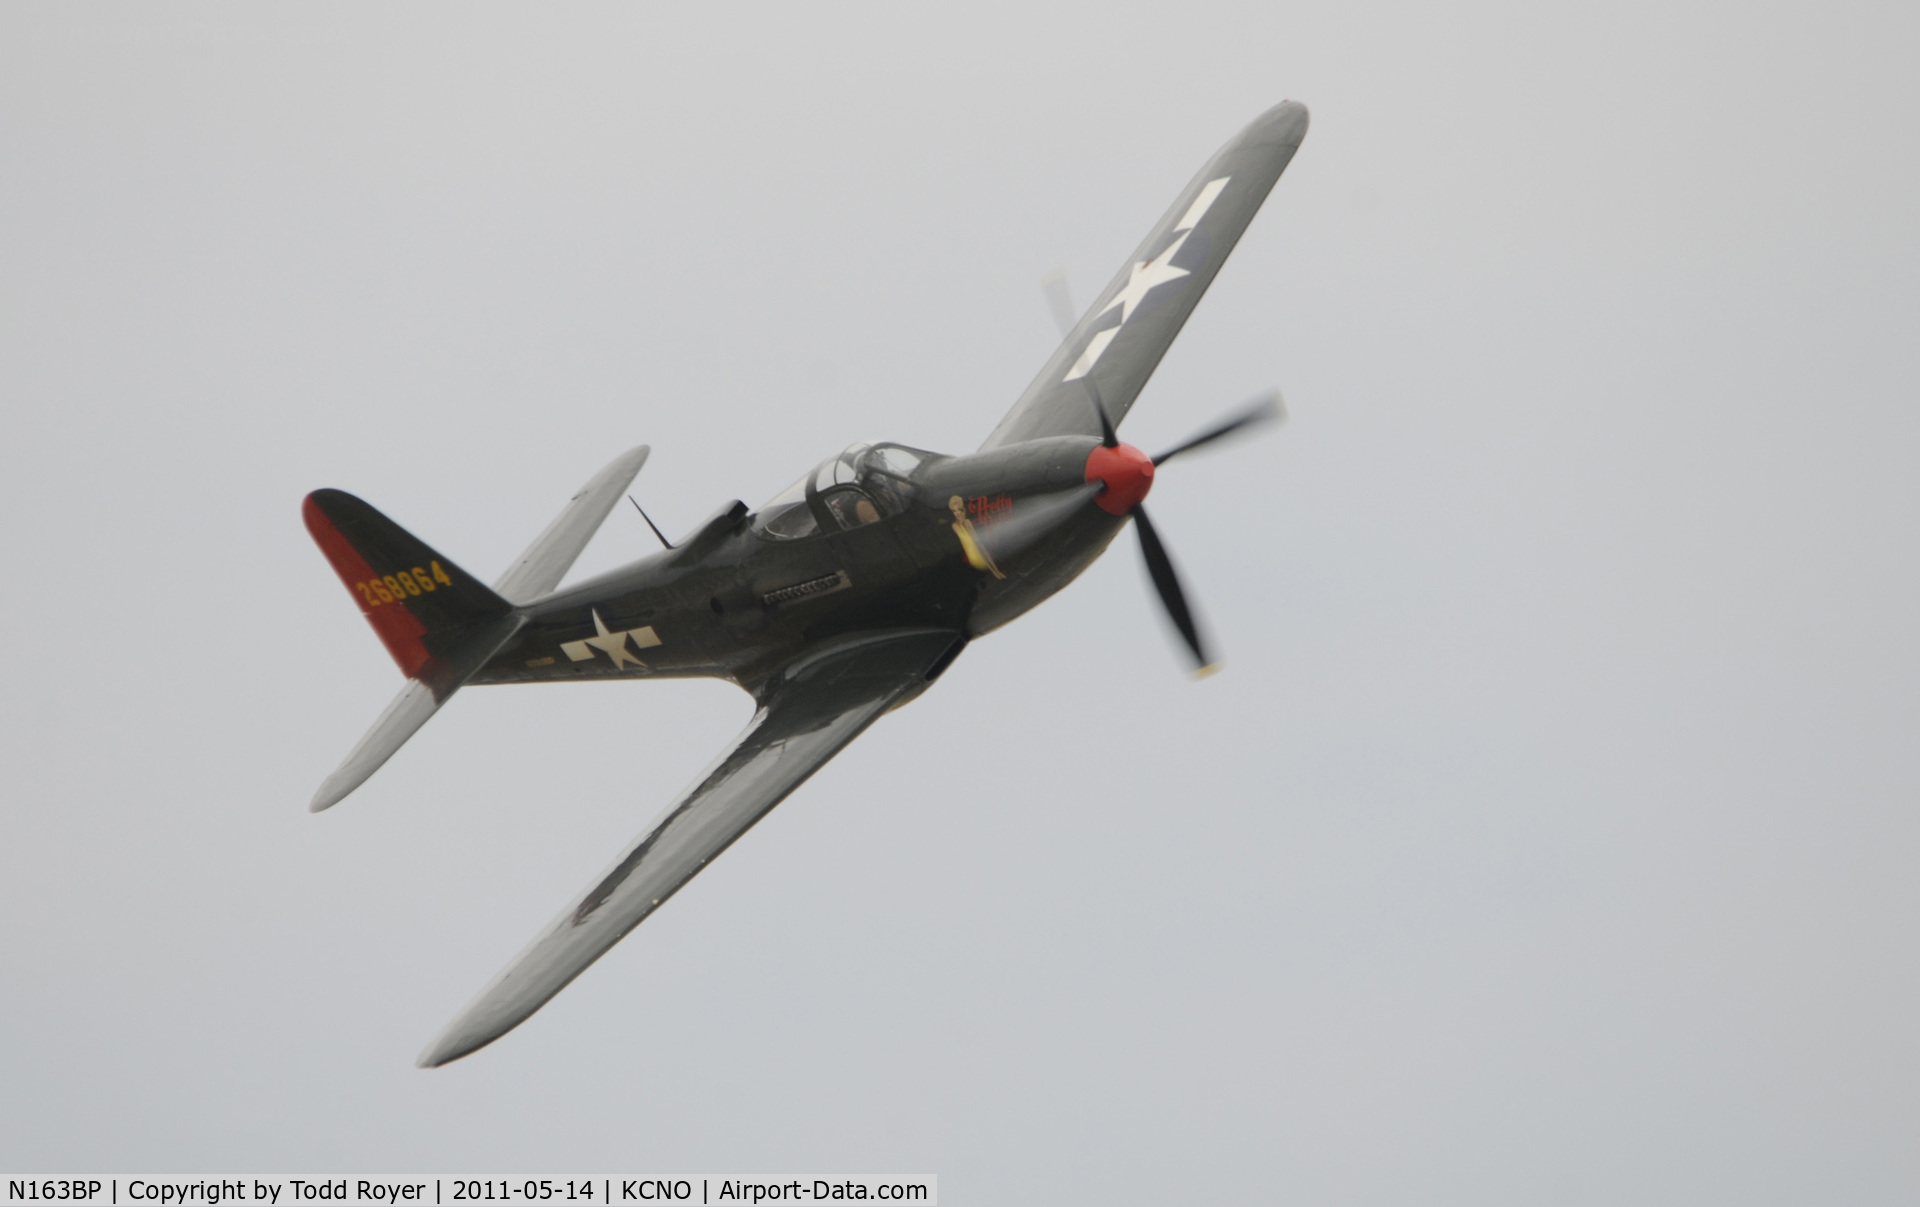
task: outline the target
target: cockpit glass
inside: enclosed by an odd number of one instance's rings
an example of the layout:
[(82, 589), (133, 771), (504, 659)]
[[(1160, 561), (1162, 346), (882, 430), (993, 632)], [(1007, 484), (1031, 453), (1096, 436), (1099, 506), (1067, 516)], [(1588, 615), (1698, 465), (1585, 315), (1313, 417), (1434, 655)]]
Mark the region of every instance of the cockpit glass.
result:
[(873, 470), (892, 474), (903, 478), (908, 477), (925, 457), (921, 454), (897, 445), (884, 445), (872, 449), (866, 459)]
[(754, 518), (753, 528), (766, 537), (789, 540), (816, 534), (824, 523), (849, 530), (904, 512), (912, 503), (914, 493), (909, 477), (929, 455), (897, 445), (877, 445), (861, 441), (822, 463), (760, 509)]
[(818, 530), (818, 524), (807, 501), (808, 480), (803, 477), (758, 510), (753, 526), (766, 535), (778, 539), (793, 539), (810, 535)]
[(859, 458), (859, 482), (873, 494), (882, 510), (889, 515), (901, 513), (911, 505), (914, 492), (908, 478), (924, 459), (925, 455), (897, 445), (878, 445), (865, 448)]

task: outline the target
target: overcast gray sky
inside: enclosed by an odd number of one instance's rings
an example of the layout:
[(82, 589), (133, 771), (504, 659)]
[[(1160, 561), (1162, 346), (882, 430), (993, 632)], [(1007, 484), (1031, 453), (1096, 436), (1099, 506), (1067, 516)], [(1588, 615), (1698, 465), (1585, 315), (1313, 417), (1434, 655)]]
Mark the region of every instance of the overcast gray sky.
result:
[[(1882, 1203), (1920, 1198), (1920, 640), (1917, 636), (1920, 11), (1909, 4), (1031, 5), (956, 7), (0, 7), (0, 515), (9, 667), (0, 681), (0, 1158), (11, 1171), (937, 1173), (948, 1202)], [(322, 817), (303, 806), (400, 682), (298, 521), (300, 497), (322, 485), (356, 492), (489, 578), (617, 451), (653, 445), (636, 493), (671, 535), (735, 496), (758, 505), (822, 455), (863, 437), (969, 451), (1002, 416), (1056, 339), (1037, 280), (1061, 263), (1086, 301), (1221, 141), (1283, 97), (1312, 106), (1308, 140), (1126, 424), (1151, 449), (1270, 385), (1287, 392), (1290, 426), (1162, 475), (1154, 511), (1229, 660), (1224, 675), (1188, 682), (1128, 539), (1059, 599), (970, 650), (931, 694), (881, 723), (522, 1030), (457, 1066), (421, 1073), (413, 1055), (739, 729), (749, 700), (719, 683), (468, 691), (363, 790)], [(616, 512), (579, 567), (591, 573), (650, 549), (638, 517)]]

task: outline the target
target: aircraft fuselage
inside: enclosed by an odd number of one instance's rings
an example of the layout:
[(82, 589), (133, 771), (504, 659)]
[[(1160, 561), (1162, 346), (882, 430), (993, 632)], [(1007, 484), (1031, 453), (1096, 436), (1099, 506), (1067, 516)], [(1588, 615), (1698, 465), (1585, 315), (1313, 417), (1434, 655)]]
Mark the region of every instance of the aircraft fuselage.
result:
[[(919, 461), (906, 475), (866, 480), (849, 467), (845, 480), (810, 489), (840, 463), (831, 458), (811, 475), (803, 497), (791, 503), (803, 535), (779, 536), (778, 525), (736, 503), (720, 510), (681, 544), (553, 594), (527, 610), (527, 622), (470, 682), (515, 683), (602, 678), (719, 677), (756, 691), (767, 675), (806, 648), (844, 633), (899, 627), (948, 628), (970, 639), (1005, 624), (1066, 586), (1102, 553), (1127, 520), (1088, 506), (1006, 564), (983, 567), (970, 559), (968, 535), (986, 532), (1011, 512), (1015, 500), (1082, 486), (1097, 437), (1060, 436), (969, 455), (949, 456), (899, 450)], [(851, 450), (841, 458), (851, 468), (874, 456)]]

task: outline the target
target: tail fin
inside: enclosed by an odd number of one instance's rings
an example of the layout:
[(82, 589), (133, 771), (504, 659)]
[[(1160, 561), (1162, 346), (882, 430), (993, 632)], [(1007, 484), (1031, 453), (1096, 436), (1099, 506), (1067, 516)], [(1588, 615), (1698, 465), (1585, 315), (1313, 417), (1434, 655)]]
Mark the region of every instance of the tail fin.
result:
[(377, 770), (446, 700), (512, 637), (523, 621), (510, 603), (362, 500), (342, 491), (327, 489), (309, 494), (302, 509), (307, 528), (410, 683), (317, 793), (309, 807), (316, 812), (337, 803)]
[(524, 620), (510, 600), (529, 601), (550, 592), (559, 582), (647, 459), (649, 448), (642, 445), (623, 454), (589, 481), (491, 590), (355, 495), (327, 488), (306, 497), (302, 512), (308, 529), (409, 682), (336, 771), (321, 786), (309, 806), (315, 813), (337, 803), (365, 781), (516, 633)]
[(476, 666), (459, 667), (470, 660), (468, 636), (510, 615), (514, 606), (361, 499), (340, 490), (322, 489), (307, 496), (302, 510), (308, 530), (405, 676), (426, 683), (442, 701), (456, 687)]

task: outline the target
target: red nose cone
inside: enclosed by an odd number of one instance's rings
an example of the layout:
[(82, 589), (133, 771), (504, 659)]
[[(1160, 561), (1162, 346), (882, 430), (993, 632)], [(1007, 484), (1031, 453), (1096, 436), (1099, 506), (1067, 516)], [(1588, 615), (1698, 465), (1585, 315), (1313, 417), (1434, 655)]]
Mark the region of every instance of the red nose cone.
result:
[(1154, 467), (1150, 458), (1135, 446), (1121, 444), (1113, 448), (1095, 447), (1087, 460), (1085, 478), (1090, 482), (1097, 480), (1106, 483), (1106, 489), (1094, 497), (1096, 505), (1113, 515), (1125, 515), (1146, 497), (1152, 485)]

